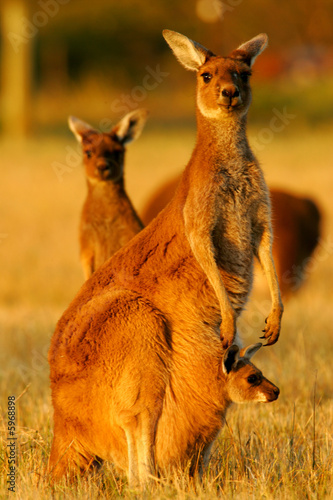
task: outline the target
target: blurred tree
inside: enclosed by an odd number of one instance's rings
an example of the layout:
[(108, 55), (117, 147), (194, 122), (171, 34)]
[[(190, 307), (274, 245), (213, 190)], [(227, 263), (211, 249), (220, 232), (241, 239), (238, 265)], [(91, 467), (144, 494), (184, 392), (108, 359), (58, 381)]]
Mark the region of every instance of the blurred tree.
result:
[(32, 64), (31, 37), (29, 31), (22, 32), (22, 18), (28, 18), (29, 14), (29, 5), (23, 0), (2, 0), (1, 7), (2, 60), (1, 70), (2, 84), (2, 124), (4, 133), (14, 136), (24, 136), (28, 133), (31, 123), (31, 109), (30, 105)]
[[(277, 79), (286, 67), (285, 60), (297, 57), (303, 47), (321, 47), (323, 54), (333, 42), (333, 0), (327, 0), (191, 0), (156, 0), (150, 3), (139, 0), (59, 0), (1, 0), (2, 21), (1, 25), (2, 45), (2, 88), (3, 128), (14, 133), (21, 133), (29, 127), (29, 104), (32, 96), (31, 75), (33, 69), (33, 85), (37, 96), (49, 94), (53, 98), (62, 99), (61, 92), (69, 94), (71, 89), (83, 89), (86, 82), (98, 81), (117, 94), (141, 84), (149, 66), (165, 68), (173, 57), (161, 34), (162, 29), (167, 28), (184, 33), (220, 54), (226, 54), (237, 45), (261, 32), (268, 32), (270, 49), (256, 64), (255, 73), (264, 77)], [(188, 92), (187, 82), (192, 82), (181, 67), (173, 64), (172, 70), (175, 77), (167, 84), (169, 93), (176, 92), (180, 77), (183, 83), (184, 92)], [(46, 109), (44, 100), (41, 106)]]

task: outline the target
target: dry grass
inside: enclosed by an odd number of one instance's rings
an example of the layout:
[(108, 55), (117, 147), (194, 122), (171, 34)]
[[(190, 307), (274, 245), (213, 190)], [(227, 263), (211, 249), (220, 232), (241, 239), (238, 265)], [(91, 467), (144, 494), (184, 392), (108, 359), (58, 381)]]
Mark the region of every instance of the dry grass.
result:
[[(64, 162), (66, 145), (75, 148), (74, 138), (46, 139), (19, 145), (7, 143), (0, 144), (2, 162), (0, 210), (3, 215), (0, 230), (0, 250), (2, 265), (0, 280), (0, 321), (2, 333), (0, 348), (1, 425), (2, 435), (0, 497), (7, 497), (6, 475), (8, 470), (6, 409), (8, 396), (15, 395), (17, 399), (17, 440), (18, 465), (16, 479), (16, 497), (22, 499), (130, 498), (163, 499), (265, 498), (274, 499), (332, 499), (333, 439), (332, 369), (333, 335), (332, 307), (333, 291), (333, 215), (331, 158), (328, 153), (331, 148), (332, 128), (295, 133), (290, 126), (258, 153), (270, 184), (282, 186), (311, 195), (319, 201), (326, 216), (321, 246), (311, 261), (306, 285), (287, 303), (281, 339), (276, 346), (260, 351), (255, 362), (281, 389), (280, 400), (270, 405), (232, 407), (212, 459), (210, 468), (202, 483), (190, 481), (185, 472), (173, 473), (140, 495), (128, 489), (125, 476), (118, 476), (109, 463), (98, 476), (80, 479), (77, 486), (59, 485), (52, 491), (44, 474), (52, 437), (52, 416), (46, 356), (50, 338), (56, 321), (83, 281), (78, 259), (77, 226), (85, 189), (81, 167), (77, 166), (63, 176), (63, 183), (58, 180), (52, 167), (53, 161)], [(185, 165), (191, 151), (194, 139), (194, 131), (168, 131), (164, 133), (150, 130), (129, 148), (127, 172), (128, 188), (137, 207), (141, 208), (146, 197), (162, 179), (171, 177)], [(248, 309), (243, 316), (241, 328), (246, 344), (257, 341), (267, 307), (267, 292), (264, 286), (257, 286)]]

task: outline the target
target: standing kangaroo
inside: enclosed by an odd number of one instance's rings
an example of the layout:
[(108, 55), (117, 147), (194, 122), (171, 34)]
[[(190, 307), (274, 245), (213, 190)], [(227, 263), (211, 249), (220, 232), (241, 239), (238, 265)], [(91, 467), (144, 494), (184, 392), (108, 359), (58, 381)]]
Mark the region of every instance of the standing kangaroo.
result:
[(270, 345), (278, 340), (283, 309), (277, 277), (272, 256), (272, 236), (269, 194), (261, 169), (248, 143), (246, 132), (247, 114), (251, 99), (250, 79), (252, 66), (256, 58), (267, 46), (267, 35), (262, 34), (245, 43), (225, 57), (216, 56), (199, 44), (178, 33), (165, 29), (163, 35), (179, 61), (186, 68), (197, 73), (197, 143), (178, 191), (187, 191), (184, 198), (183, 215), (185, 232), (192, 251), (207, 277), (216, 294), (221, 312), (221, 338), (227, 340), (234, 337), (236, 319), (243, 308), (251, 288), (253, 276), (253, 256), (258, 257), (267, 278), (272, 300), (272, 309), (266, 321), (264, 336)]
[(132, 239), (143, 227), (141, 222), (124, 188), (124, 165), (125, 145), (139, 137), (146, 121), (147, 113), (143, 108), (127, 114), (109, 133), (103, 133), (96, 130), (86, 123), (74, 117), (69, 117), (69, 126), (72, 131), (82, 146), (88, 191), (81, 215), (80, 228), (80, 252), (82, 265), (86, 279), (109, 258)]
[[(251, 288), (253, 257), (258, 256), (267, 274), (273, 298), (273, 308), (268, 318), (264, 336), (269, 346), (278, 340), (282, 307), (271, 251), (270, 206), (263, 175), (248, 145), (245, 133), (246, 116), (250, 101), (249, 77), (251, 65), (266, 44), (267, 35), (260, 35), (239, 47), (227, 57), (218, 57), (184, 36), (166, 30), (163, 34), (179, 58), (198, 73), (197, 102), (198, 137), (196, 146), (172, 201), (155, 219), (87, 280), (57, 324), (49, 352), (50, 374), (54, 412), (54, 435), (49, 468), (57, 478), (73, 467), (87, 468), (94, 457), (111, 460), (128, 470), (130, 482), (144, 482), (156, 464), (163, 467), (180, 462), (200, 448), (206, 456), (222, 425), (223, 415), (230, 401), (249, 400), (245, 390), (248, 383), (256, 401), (277, 399), (277, 390), (270, 384), (264, 393), (255, 385), (263, 380), (261, 374), (236, 381), (238, 369), (245, 363), (244, 359), (227, 374), (220, 369), (225, 347), (232, 346), (227, 355), (234, 352), (235, 320), (243, 308)], [(239, 388), (230, 393), (231, 379)]]

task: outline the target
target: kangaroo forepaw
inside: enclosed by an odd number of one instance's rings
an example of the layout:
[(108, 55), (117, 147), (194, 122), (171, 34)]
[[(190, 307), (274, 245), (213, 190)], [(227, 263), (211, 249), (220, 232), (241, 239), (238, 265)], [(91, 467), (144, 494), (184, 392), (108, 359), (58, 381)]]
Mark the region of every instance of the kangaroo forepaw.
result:
[(224, 318), (220, 327), (220, 337), (222, 344), (223, 348), (226, 349), (232, 345), (234, 341), (236, 334), (236, 328), (235, 321), (232, 317), (232, 320), (225, 320)]
[(267, 340), (266, 346), (269, 346), (275, 344), (279, 338), (281, 326), (281, 321), (282, 311), (272, 311), (269, 315), (265, 320), (266, 325), (263, 331), (264, 335), (259, 338)]

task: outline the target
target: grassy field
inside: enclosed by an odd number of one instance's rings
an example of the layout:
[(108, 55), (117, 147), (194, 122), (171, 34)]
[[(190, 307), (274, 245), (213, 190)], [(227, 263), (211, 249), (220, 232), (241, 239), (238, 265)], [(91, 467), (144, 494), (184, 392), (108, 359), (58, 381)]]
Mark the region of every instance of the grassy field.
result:
[[(286, 303), (281, 338), (275, 346), (261, 350), (254, 360), (267, 376), (280, 387), (281, 396), (274, 404), (265, 405), (233, 406), (212, 457), (210, 468), (202, 482), (190, 481), (185, 472), (174, 473), (141, 495), (128, 489), (126, 478), (106, 464), (99, 476), (82, 478), (76, 486), (57, 485), (53, 491), (44, 473), (52, 438), (52, 413), (48, 375), (47, 351), (55, 323), (82, 283), (83, 277), (78, 257), (78, 219), (85, 193), (85, 184), (74, 138), (70, 135), (19, 144), (0, 142), (1, 171), (0, 222), (0, 251), (2, 266), (0, 277), (0, 299), (1, 475), (0, 498), (10, 497), (7, 487), (8, 459), (7, 405), (9, 396), (16, 396), (17, 465), (16, 476), (16, 499), (132, 498), (171, 499), (257, 498), (264, 499), (333, 499), (333, 396), (332, 373), (333, 333), (333, 224), (332, 127), (299, 131), (295, 120), (279, 132), (269, 133), (270, 126), (251, 130), (250, 137), (264, 168), (268, 183), (314, 197), (319, 203), (325, 216), (320, 244), (309, 264), (306, 283), (300, 291)], [(187, 163), (194, 141), (194, 130), (155, 130), (151, 124), (138, 142), (129, 146), (126, 170), (128, 190), (139, 212), (148, 196), (163, 180), (174, 176)], [(257, 342), (269, 303), (266, 287), (259, 278), (250, 302), (239, 327), (246, 344)], [(60, 165), (66, 165), (66, 171), (60, 175)]]

